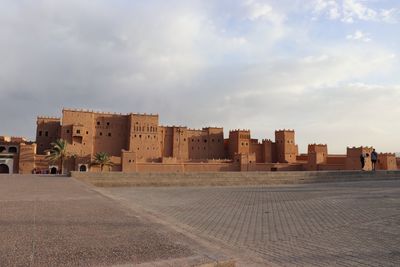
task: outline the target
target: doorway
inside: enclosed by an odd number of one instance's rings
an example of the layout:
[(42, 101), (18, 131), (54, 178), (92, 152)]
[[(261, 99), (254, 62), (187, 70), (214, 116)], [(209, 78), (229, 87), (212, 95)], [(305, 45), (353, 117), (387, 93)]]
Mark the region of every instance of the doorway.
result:
[(0, 164), (0, 173), (5, 174), (9, 174), (10, 170), (9, 172), (9, 167), (5, 164)]

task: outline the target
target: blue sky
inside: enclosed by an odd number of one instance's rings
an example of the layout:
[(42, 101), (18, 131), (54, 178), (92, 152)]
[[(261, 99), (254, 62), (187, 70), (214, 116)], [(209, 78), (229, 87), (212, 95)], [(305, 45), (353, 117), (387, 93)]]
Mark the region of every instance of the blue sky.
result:
[(226, 130), (240, 128), (251, 129), (254, 138), (273, 138), (274, 129), (291, 128), (296, 130), (301, 153), (305, 151), (308, 143), (327, 143), (330, 153), (345, 153), (346, 146), (373, 145), (380, 151), (400, 151), (398, 115), (400, 110), (399, 40), (400, 2), (393, 0), (275, 0), (221, 0), (151, 1), (61, 0), (2, 0), (0, 4), (0, 88), (1, 97), (0, 116), (0, 134), (34, 137), (36, 115), (59, 115), (63, 107), (92, 109), (106, 111), (159, 113), (162, 125), (186, 125), (192, 128), (208, 126), (222, 126)]

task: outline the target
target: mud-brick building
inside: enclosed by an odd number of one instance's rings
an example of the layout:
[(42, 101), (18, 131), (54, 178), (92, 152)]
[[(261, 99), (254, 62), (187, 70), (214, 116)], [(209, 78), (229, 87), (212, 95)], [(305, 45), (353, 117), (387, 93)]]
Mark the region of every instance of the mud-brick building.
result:
[[(275, 140), (268, 139), (258, 140), (252, 138), (250, 130), (237, 129), (229, 131), (228, 137), (224, 138), (223, 128), (217, 127), (205, 127), (201, 129), (193, 129), (183, 126), (164, 126), (160, 124), (158, 115), (133, 113), (123, 114), (96, 112), (87, 110), (63, 109), (61, 118), (47, 117), (41, 116), (37, 118), (36, 139), (33, 143), (19, 137), (0, 137), (0, 172), (7, 173), (57, 173), (61, 164), (47, 161), (46, 155), (51, 147), (51, 143), (61, 138), (67, 141), (67, 151), (69, 156), (64, 165), (64, 171), (99, 171), (99, 167), (91, 166), (94, 155), (99, 152), (107, 152), (114, 164), (110, 171), (137, 172), (179, 172), (202, 171), (236, 171), (345, 170), (360, 170), (359, 156), (362, 153), (371, 153), (372, 147), (347, 148), (346, 155), (332, 155), (328, 153), (328, 146), (324, 144), (309, 144), (307, 153), (299, 154), (298, 147), (295, 141), (295, 130), (275, 130)], [(379, 156), (378, 169), (397, 169), (398, 161), (394, 154), (386, 153)], [(366, 169), (370, 169), (372, 164), (367, 160)]]

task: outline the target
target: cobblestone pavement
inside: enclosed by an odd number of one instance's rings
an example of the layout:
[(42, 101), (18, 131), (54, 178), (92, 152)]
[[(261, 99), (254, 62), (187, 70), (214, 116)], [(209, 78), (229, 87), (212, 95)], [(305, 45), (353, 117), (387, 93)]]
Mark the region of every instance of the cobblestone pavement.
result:
[(67, 177), (20, 175), (0, 175), (0, 266), (108, 266), (112, 265), (131, 266), (130, 264), (140, 264), (147, 267), (162, 266), (188, 266), (222, 259), (223, 255), (216, 254), (213, 249), (208, 249), (185, 236), (161, 225), (146, 219), (138, 213), (123, 206), (119, 203), (96, 192), (82, 183)]
[(270, 187), (203, 187), (191, 188), (185, 187), (177, 188), (122, 188), (100, 189), (121, 200), (134, 203), (150, 213), (158, 214), (167, 222), (187, 230), (198, 236), (214, 240), (249, 255), (254, 255), (253, 265), (284, 266), (400, 266), (400, 181), (369, 181), (340, 183), (298, 185)]

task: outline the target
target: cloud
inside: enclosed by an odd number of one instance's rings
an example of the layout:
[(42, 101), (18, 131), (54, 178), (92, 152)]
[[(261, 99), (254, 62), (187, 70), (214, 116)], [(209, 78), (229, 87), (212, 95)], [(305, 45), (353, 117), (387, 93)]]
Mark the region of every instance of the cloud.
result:
[(351, 40), (366, 42), (369, 42), (373, 40), (369, 37), (371, 35), (367, 33), (363, 33), (362, 31), (358, 30), (353, 34), (350, 34), (346, 36), (346, 39)]
[(275, 24), (280, 24), (284, 22), (286, 18), (285, 15), (282, 14), (272, 8), (272, 6), (264, 2), (257, 1), (253, 0), (248, 0), (244, 3), (248, 10), (248, 18), (253, 21), (256, 20), (265, 20)]
[(321, 15), (325, 16), (332, 20), (340, 20), (346, 23), (353, 23), (358, 20), (363, 21), (370, 21), (392, 23), (398, 23), (399, 9), (397, 8), (383, 9), (376, 9), (366, 6), (365, 1), (355, 0), (315, 0), (313, 4), (313, 10), (314, 14)]
[[(223, 126), (227, 130), (237, 128), (249, 128), (256, 138), (273, 137), (273, 130), (279, 128), (295, 128), (302, 148), (309, 142), (327, 142), (332, 150), (340, 152), (348, 142), (343, 131), (356, 132), (352, 124), (359, 121), (360, 114), (352, 111), (353, 106), (361, 106), (360, 99), (381, 105), (382, 113), (396, 111), (395, 101), (398, 97), (396, 56), (398, 51), (386, 45), (386, 40), (380, 40), (372, 30), (356, 32), (349, 35), (349, 40), (363, 41), (373, 35), (375, 42), (350, 42), (343, 38), (346, 33), (353, 32), (354, 28), (345, 28), (337, 32), (338, 39), (324, 39), (320, 32), (329, 32), (321, 22), (308, 22), (309, 9), (301, 6), (299, 1), (242, 1), (236, 0), (202, 1), (136, 1), (116, 0), (111, 4), (107, 0), (91, 1), (72, 0), (55, 2), (50, 0), (26, 1), (4, 0), (0, 5), (0, 92), (2, 101), (0, 119), (3, 123), (0, 129), (1, 134), (34, 136), (36, 115), (60, 116), (61, 107), (84, 108), (107, 111), (159, 113), (161, 124), (186, 125), (190, 127)], [(319, 12), (339, 22), (343, 15), (343, 5), (337, 1), (320, 1)], [(399, 133), (399, 129), (389, 125), (391, 115), (375, 124), (380, 129), (387, 129), (386, 140), (396, 140), (392, 133)], [(373, 144), (371, 134), (376, 132), (374, 127), (365, 126), (366, 135), (359, 139), (348, 141)], [(389, 147), (382, 141), (380, 151)], [(381, 117), (368, 113), (375, 121)], [(379, 11), (377, 17), (384, 15)]]

